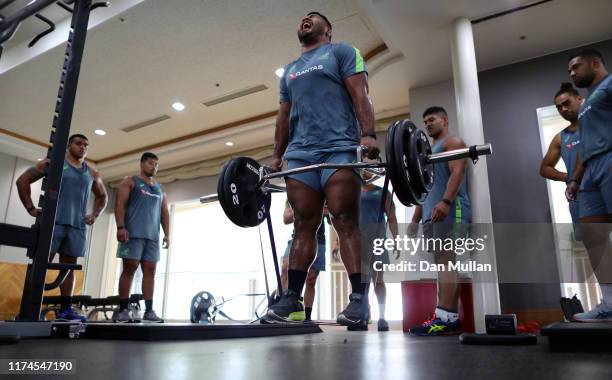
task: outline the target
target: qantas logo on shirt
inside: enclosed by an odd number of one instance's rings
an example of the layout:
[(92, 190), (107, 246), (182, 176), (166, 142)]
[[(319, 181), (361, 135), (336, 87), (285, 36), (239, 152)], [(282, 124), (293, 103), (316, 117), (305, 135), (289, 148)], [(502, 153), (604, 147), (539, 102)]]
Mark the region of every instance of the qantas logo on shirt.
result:
[(583, 111), (579, 113), (578, 118), (579, 120), (588, 112), (592, 109), (592, 106), (590, 105), (588, 105)]
[(290, 79), (293, 80), (302, 75), (307, 74), (313, 71), (318, 70), (323, 70), (324, 66), (322, 65), (315, 65), (301, 71), (296, 72), (294, 73), (290, 73), (289, 76)]
[(147, 196), (158, 198), (161, 198), (161, 194), (157, 194), (149, 192), (146, 188), (145, 190), (145, 185), (144, 183), (140, 183), (139, 186), (141, 194)]
[(157, 198), (161, 198), (161, 195), (159, 194), (154, 194), (142, 188), (141, 189), (141, 194), (143, 194), (143, 195)]
[(578, 141), (574, 141), (568, 144), (566, 144), (566, 147), (571, 150), (573, 147), (579, 144), (580, 144), (580, 140), (576, 140)]

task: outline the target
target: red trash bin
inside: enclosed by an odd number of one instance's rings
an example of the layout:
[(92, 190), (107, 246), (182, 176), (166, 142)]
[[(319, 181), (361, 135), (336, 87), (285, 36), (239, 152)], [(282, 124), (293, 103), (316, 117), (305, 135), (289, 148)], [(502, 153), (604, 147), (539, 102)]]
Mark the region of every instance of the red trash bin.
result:
[[(418, 280), (416, 281), (405, 281), (401, 282), (403, 310), (403, 330), (406, 334), (411, 327), (421, 324), (424, 321), (434, 312), (437, 302), (437, 286), (435, 280)], [(463, 332), (475, 332), (475, 328), (473, 302), (472, 283), (463, 281), (459, 285), (459, 318), (461, 322), (461, 328)]]

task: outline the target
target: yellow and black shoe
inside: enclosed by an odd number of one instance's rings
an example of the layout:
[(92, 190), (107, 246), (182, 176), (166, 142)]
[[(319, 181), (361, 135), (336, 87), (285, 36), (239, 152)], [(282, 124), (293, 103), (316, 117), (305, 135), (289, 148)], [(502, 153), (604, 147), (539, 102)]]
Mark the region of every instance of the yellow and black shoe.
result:
[(443, 321), (434, 314), (432, 314), (430, 318), (423, 322), (421, 325), (410, 328), (409, 332), (411, 335), (422, 336), (430, 336), (453, 335), (461, 333), (459, 320), (452, 322), (447, 321)]
[(303, 321), (305, 318), (304, 304), (298, 294), (289, 289), (280, 297), (279, 301), (269, 308), (266, 315), (267, 319), (277, 321), (285, 321), (294, 322)]

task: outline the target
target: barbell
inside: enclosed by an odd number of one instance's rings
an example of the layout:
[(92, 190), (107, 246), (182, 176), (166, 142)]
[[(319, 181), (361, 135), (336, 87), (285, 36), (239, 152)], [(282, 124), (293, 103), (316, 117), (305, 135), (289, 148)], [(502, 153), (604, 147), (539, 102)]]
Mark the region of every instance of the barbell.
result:
[(491, 144), (479, 145), (433, 154), (429, 141), (425, 133), (414, 125), (409, 119), (393, 122), (389, 127), (385, 143), (386, 161), (362, 162), (363, 147), (357, 147), (357, 162), (341, 164), (322, 163), (278, 172), (272, 172), (250, 157), (238, 157), (230, 159), (224, 166), (219, 174), (217, 193), (201, 197), (199, 202), (206, 203), (218, 200), (226, 216), (235, 224), (241, 227), (253, 227), (258, 225), (265, 219), (271, 203), (271, 193), (286, 191), (285, 187), (270, 183), (270, 180), (304, 172), (316, 170), (349, 168), (367, 171), (375, 175), (366, 182), (371, 182), (384, 175), (388, 175), (395, 194), (404, 206), (421, 205), (434, 185), (433, 164), (466, 158), (471, 158), (475, 164), (479, 156), (492, 154)]

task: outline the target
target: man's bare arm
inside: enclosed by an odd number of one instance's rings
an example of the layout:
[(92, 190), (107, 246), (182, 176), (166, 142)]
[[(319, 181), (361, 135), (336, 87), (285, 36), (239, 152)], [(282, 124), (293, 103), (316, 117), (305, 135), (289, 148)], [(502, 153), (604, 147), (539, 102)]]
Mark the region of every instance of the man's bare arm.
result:
[(16, 185), (19, 197), (24, 207), (30, 215), (35, 216), (37, 215), (38, 211), (35, 207), (31, 198), (31, 184), (41, 179), (44, 175), (46, 166), (48, 165), (49, 160), (45, 158), (45, 160), (38, 162), (35, 166), (31, 167), (21, 174), (17, 180)]
[(161, 225), (164, 232), (164, 244), (167, 249), (170, 244), (170, 216), (168, 206), (167, 198), (167, 194), (164, 193), (161, 208)]
[(115, 217), (116, 223), (118, 228), (125, 226), (125, 214), (130, 195), (133, 185), (133, 181), (131, 177), (126, 177), (120, 182), (117, 193), (116, 197), (115, 208)]
[[(275, 164), (279, 164), (286, 149), (288, 144), (289, 132), (289, 122), (291, 106), (291, 102), (282, 102), (280, 106), (276, 121), (275, 133), (274, 142), (274, 150), (273, 157), (276, 162), (273, 162), (273, 168)], [(279, 169), (278, 167), (274, 169)]]
[(108, 202), (108, 195), (105, 186), (99, 173), (95, 168), (91, 168), (92, 175), (93, 179), (92, 190), (95, 198), (94, 201), (94, 205), (91, 217), (93, 218), (89, 224), (92, 224), (102, 212), (105, 208)]
[(561, 172), (556, 169), (555, 168), (561, 156), (561, 141), (560, 134), (557, 134), (552, 140), (547, 152), (543, 159), (541, 163), (540, 170), (540, 175), (545, 178), (556, 181), (567, 181), (567, 173)]
[[(465, 175), (467, 163), (466, 159), (448, 161), (450, 175), (449, 179), (447, 183), (446, 190), (443, 196), (445, 199), (454, 200), (458, 192)], [(445, 147), (445, 151), (465, 148), (465, 144), (459, 137), (454, 137), (447, 140)]]

